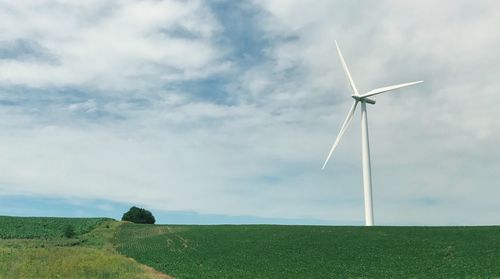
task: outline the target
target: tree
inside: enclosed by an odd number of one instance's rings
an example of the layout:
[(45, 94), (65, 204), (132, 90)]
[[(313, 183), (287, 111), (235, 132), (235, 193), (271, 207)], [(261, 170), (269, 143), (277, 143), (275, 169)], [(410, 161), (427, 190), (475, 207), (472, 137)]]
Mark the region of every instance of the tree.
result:
[(67, 224), (64, 228), (63, 233), (66, 238), (71, 238), (75, 236), (76, 234), (74, 228), (71, 224)]
[(153, 224), (155, 223), (155, 219), (151, 212), (145, 209), (133, 206), (127, 212), (123, 214), (122, 221), (129, 221), (134, 223), (145, 224)]

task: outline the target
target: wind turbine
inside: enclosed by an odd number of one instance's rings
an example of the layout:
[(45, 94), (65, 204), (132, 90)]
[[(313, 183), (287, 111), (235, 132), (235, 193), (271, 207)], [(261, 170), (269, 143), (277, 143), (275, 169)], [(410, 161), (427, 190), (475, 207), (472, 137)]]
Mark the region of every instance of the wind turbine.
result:
[(336, 40), (335, 43), (337, 52), (341, 63), (352, 90), (352, 97), (354, 100), (345, 120), (342, 125), (339, 133), (331, 148), (329, 153), (322, 167), (323, 170), (326, 166), (333, 152), (339, 143), (341, 138), (350, 124), (358, 103), (361, 103), (361, 116), (362, 158), (363, 179), (365, 212), (365, 226), (374, 226), (372, 192), (371, 169), (369, 144), (368, 127), (366, 104), (375, 104), (375, 100), (368, 98), (383, 93), (423, 82), (424, 81), (417, 81), (395, 85), (374, 89), (362, 94), (359, 93), (352, 78)]

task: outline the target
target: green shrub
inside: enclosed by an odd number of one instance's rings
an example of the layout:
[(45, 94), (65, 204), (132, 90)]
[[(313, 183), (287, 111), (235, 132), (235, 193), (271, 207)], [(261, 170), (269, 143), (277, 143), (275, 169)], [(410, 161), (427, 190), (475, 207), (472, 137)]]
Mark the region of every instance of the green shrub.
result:
[(76, 234), (76, 233), (73, 226), (70, 224), (68, 224), (64, 227), (63, 234), (66, 238), (71, 238), (75, 236)]
[(129, 221), (134, 223), (145, 224), (153, 224), (155, 223), (155, 219), (151, 212), (145, 209), (134, 206), (130, 208), (128, 212), (124, 213), (123, 218), (122, 216), (122, 221)]

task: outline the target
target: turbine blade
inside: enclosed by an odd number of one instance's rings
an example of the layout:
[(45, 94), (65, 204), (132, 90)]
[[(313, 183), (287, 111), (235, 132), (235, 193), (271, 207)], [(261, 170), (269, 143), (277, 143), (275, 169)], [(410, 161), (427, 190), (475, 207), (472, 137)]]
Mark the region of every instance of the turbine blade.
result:
[(337, 41), (335, 41), (335, 43), (337, 51), (339, 57), (344, 71), (349, 81), (351, 88), (353, 92), (353, 95), (359, 96), (358, 90), (357, 89), (352, 78), (348, 68), (341, 52), (339, 47), (337, 43)]
[(359, 101), (355, 100), (349, 111), (345, 120), (335, 141), (331, 148), (327, 157), (322, 167), (322, 171), (324, 169), (328, 162), (333, 152), (339, 143), (341, 138), (347, 129), (353, 117), (358, 102)]
[(422, 81), (414, 81), (416, 82), (411, 82), (402, 84), (389, 86), (375, 89), (368, 92), (360, 96), (362, 98), (368, 97), (386, 92), (413, 85), (424, 82)]

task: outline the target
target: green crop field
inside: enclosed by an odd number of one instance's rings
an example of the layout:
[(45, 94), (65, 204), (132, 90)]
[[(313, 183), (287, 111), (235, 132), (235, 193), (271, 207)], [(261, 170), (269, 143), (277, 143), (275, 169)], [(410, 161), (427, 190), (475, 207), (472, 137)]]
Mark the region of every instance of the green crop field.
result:
[(74, 229), (76, 234), (79, 235), (88, 232), (98, 224), (107, 219), (101, 218), (65, 218), (43, 217), (20, 217), (0, 216), (0, 239), (6, 239), (15, 238), (22, 239), (45, 238), (49, 238), (58, 237), (63, 235), (63, 231), (66, 226), (71, 225)]
[(370, 227), (284, 226), (255, 225), (227, 226), (168, 226), (125, 224), (119, 228), (115, 241), (120, 252), (156, 269), (178, 278), (489, 278), (500, 277), (500, 227)]

